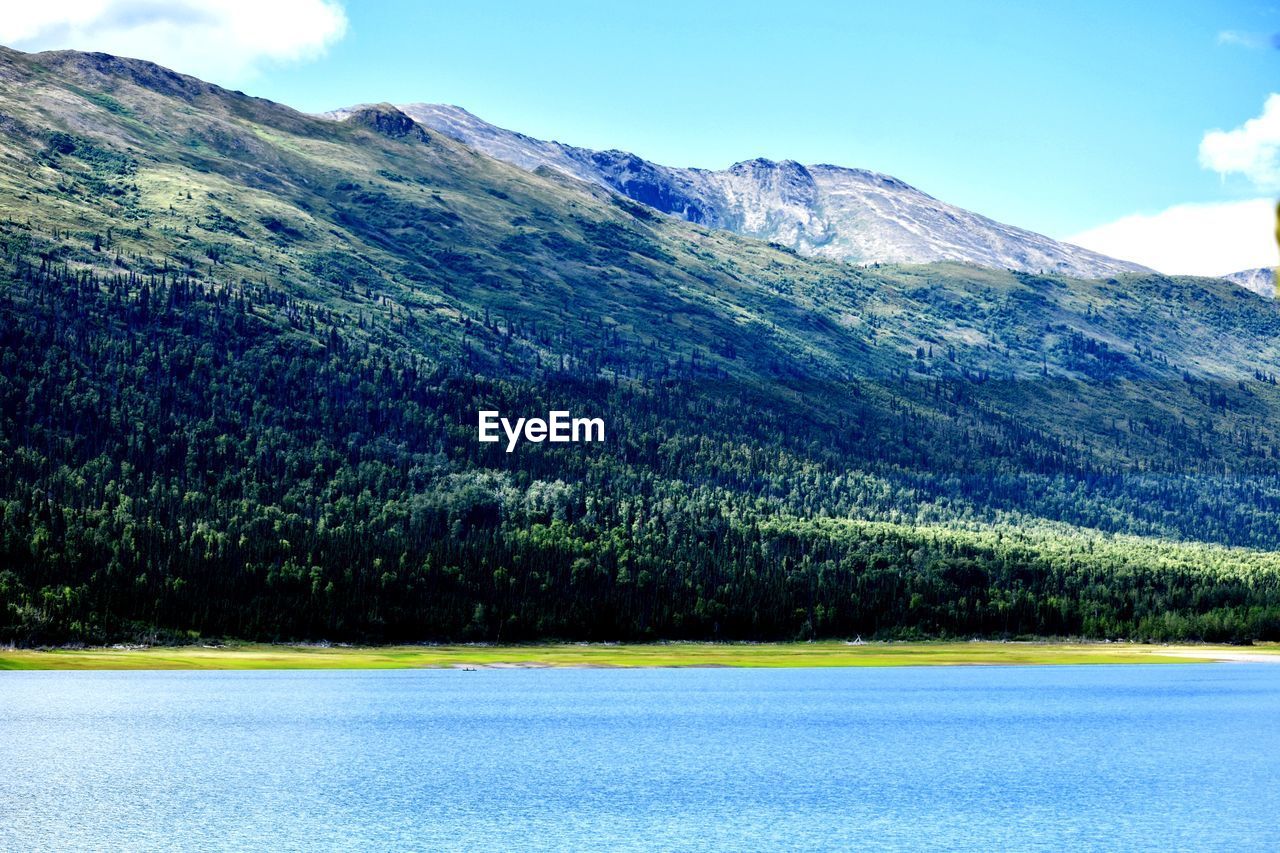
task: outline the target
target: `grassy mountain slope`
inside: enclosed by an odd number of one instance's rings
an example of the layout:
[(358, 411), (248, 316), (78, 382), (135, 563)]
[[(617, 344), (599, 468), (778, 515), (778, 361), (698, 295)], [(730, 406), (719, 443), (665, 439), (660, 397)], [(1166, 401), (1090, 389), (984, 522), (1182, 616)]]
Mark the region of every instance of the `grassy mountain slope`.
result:
[[(30, 55), (0, 50), (0, 511), (0, 636), (30, 642), (189, 631), (250, 637), (474, 638), (1076, 633), (1226, 639), (1275, 636), (1280, 624), (1280, 481), (1276, 476), (1278, 306), (1222, 281), (1145, 275), (1085, 282), (951, 264), (857, 269), (684, 223), (555, 173), (525, 173), (420, 127), (385, 105), (333, 124), (136, 61), (73, 52)], [(597, 446), (524, 445), (515, 453), (474, 441), (480, 407), (529, 416), (557, 407), (606, 418), (609, 440)]]

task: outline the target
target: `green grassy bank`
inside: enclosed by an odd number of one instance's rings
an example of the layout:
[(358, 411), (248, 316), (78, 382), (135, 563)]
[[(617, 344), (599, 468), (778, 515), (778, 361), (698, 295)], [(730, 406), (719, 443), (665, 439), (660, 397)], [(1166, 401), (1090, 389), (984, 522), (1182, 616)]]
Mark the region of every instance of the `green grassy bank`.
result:
[(449, 646), (335, 647), (251, 644), (223, 646), (33, 650), (22, 649), (0, 650), (0, 670), (105, 670), (383, 669), (493, 667), (806, 667), (973, 665), (1033, 665), (1202, 662), (1222, 660), (1280, 659), (1280, 646), (1174, 646), (1094, 643), (980, 642), (876, 643), (854, 645), (835, 641), (791, 644), (558, 644), (515, 646), (462, 645)]

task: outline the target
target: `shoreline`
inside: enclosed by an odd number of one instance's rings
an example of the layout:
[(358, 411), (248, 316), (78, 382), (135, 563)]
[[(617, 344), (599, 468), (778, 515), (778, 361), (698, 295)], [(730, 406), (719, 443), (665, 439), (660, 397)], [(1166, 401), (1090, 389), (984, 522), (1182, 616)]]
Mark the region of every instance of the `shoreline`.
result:
[(1046, 641), (966, 641), (872, 642), (822, 641), (789, 643), (744, 643), (668, 642), (647, 644), (563, 643), (528, 645), (427, 645), (359, 646), (308, 644), (255, 644), (37, 649), (0, 648), (0, 670), (256, 670), (389, 669), (668, 668), (757, 668), (1017, 665), (1066, 665), (1230, 663), (1280, 663), (1280, 643), (1249, 646)]

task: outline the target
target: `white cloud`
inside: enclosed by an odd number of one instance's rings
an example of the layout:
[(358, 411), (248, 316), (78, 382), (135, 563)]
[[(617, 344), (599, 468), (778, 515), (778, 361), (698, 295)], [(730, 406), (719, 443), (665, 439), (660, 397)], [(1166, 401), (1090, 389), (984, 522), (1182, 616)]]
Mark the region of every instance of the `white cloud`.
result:
[(1217, 38), (1217, 44), (1223, 46), (1230, 46), (1243, 47), (1249, 49), (1260, 49), (1268, 46), (1268, 39), (1265, 34), (1232, 30), (1219, 31)]
[[(1070, 242), (1117, 258), (1134, 261), (1168, 274), (1223, 275), (1251, 268), (1276, 266), (1280, 259), (1276, 238), (1275, 202), (1265, 197), (1242, 201), (1177, 205), (1155, 214), (1134, 214), (1066, 238)], [(1243, 176), (1260, 192), (1280, 190), (1280, 94), (1270, 94), (1266, 100), (1260, 115), (1231, 130), (1215, 130), (1204, 133), (1199, 150), (1200, 166), (1217, 172), (1224, 178), (1235, 173)], [(1242, 43), (1240, 33), (1219, 34), (1220, 43)]]
[(1199, 158), (1201, 166), (1215, 171), (1224, 176), (1239, 172), (1260, 189), (1280, 188), (1280, 94), (1271, 94), (1266, 101), (1261, 115), (1230, 131), (1214, 130), (1205, 134), (1199, 147)]
[(1143, 264), (1166, 274), (1223, 275), (1246, 269), (1275, 266), (1280, 260), (1275, 235), (1276, 219), (1275, 204), (1271, 199), (1261, 198), (1247, 201), (1178, 205), (1152, 215), (1131, 215), (1070, 237), (1066, 241), (1110, 256)]
[(236, 83), (252, 78), (265, 64), (294, 62), (316, 58), (347, 32), (347, 18), (339, 0), (86, 0), (6, 3), (0, 19), (0, 42), (21, 50), (72, 49), (95, 51), (151, 60), (174, 69), (219, 82)]

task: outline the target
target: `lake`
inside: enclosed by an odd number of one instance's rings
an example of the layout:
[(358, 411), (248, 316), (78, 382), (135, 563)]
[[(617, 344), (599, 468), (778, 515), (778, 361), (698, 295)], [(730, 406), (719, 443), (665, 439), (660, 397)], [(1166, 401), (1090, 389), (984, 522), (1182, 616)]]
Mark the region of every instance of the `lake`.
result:
[(1275, 849), (1280, 843), (1280, 666), (1259, 664), (851, 669), (597, 669), (266, 672), (0, 672), (0, 850), (158, 849), (684, 850), (998, 848), (1033, 849)]

